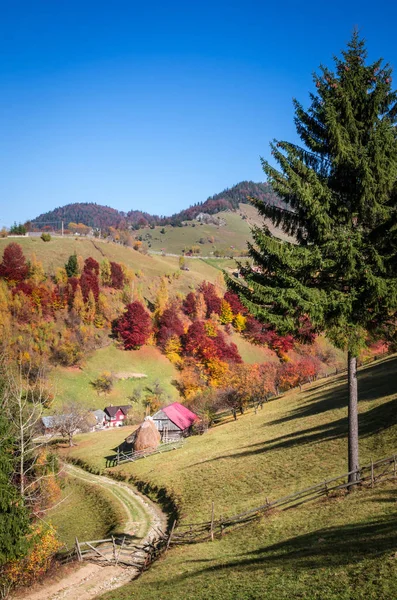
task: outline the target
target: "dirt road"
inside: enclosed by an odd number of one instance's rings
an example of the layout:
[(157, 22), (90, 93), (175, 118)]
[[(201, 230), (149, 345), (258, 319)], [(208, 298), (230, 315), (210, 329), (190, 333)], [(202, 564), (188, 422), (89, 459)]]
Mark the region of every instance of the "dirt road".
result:
[[(104, 566), (90, 562), (75, 563), (60, 568), (45, 579), (41, 583), (19, 592), (12, 597), (16, 600), (93, 600), (106, 592), (126, 584), (136, 576), (137, 571), (134, 567)], [(124, 483), (115, 481), (107, 477), (90, 474), (72, 465), (67, 465), (66, 469), (69, 476), (81, 479), (93, 484), (99, 485), (109, 490), (122, 505), (128, 516), (125, 528), (125, 533), (141, 538), (141, 542), (152, 541), (158, 538), (157, 529), (165, 531), (166, 527), (166, 516), (157, 506), (139, 494), (130, 486)], [(140, 519), (136, 520), (139, 513)]]

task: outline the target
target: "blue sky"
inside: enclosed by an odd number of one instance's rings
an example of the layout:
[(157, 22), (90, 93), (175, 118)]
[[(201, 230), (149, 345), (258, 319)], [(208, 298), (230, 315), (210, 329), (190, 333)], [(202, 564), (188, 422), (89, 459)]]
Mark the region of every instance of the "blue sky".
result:
[(367, 2), (254, 2), (250, 0), (238, 2), (151, 2), (62, 0), (2, 0), (0, 26), (0, 227), (21, 221), (70, 202), (96, 202), (124, 210), (139, 209), (158, 214), (171, 214), (244, 179), (263, 180), (259, 156), (269, 157), (269, 141), (274, 138), (293, 140), (295, 136), (291, 98), (295, 97), (307, 105), (309, 90), (313, 90), (312, 73), (320, 63), (331, 65), (332, 56), (344, 48), (356, 24), (367, 41), (370, 59), (382, 56), (395, 67), (397, 60), (397, 47), (393, 30), (397, 9), (391, 2), (384, 11)]

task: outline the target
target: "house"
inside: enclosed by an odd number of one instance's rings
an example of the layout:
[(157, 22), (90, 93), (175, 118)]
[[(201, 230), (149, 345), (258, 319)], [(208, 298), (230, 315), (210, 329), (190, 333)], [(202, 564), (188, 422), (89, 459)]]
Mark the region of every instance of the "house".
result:
[(45, 435), (50, 435), (54, 433), (55, 429), (55, 418), (52, 416), (45, 416), (41, 418), (41, 433)]
[(152, 417), (153, 421), (161, 436), (162, 442), (179, 439), (188, 435), (189, 435), (192, 426), (199, 418), (197, 415), (181, 404), (177, 402), (174, 402), (156, 412)]
[(131, 408), (131, 405), (126, 405), (116, 406), (110, 405), (104, 409), (105, 417), (105, 424), (104, 422), (105, 427), (118, 427), (123, 425), (124, 421), (127, 416), (128, 412)]
[(106, 422), (106, 414), (103, 410), (99, 409), (91, 411), (95, 417), (96, 421), (96, 427), (100, 428), (105, 426)]

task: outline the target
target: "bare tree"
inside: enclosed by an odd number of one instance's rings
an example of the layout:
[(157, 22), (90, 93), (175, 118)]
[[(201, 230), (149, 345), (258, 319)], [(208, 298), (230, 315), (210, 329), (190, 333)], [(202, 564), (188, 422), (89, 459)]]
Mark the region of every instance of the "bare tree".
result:
[(35, 365), (34, 370), (25, 365), (16, 365), (14, 361), (10, 361), (5, 350), (0, 356), (0, 375), (3, 383), (3, 387), (0, 402), (0, 407), (10, 424), (16, 443), (17, 470), (14, 477), (18, 483), (20, 494), (29, 505), (34, 505), (40, 492), (39, 480), (46, 476), (35, 473), (36, 460), (41, 448), (46, 445), (48, 441), (36, 441), (40, 428), (43, 411), (43, 406), (47, 402), (49, 393), (44, 374), (42, 368)]
[(76, 433), (88, 431), (95, 425), (96, 421), (95, 416), (89, 411), (76, 402), (71, 401), (62, 405), (58, 411), (52, 416), (52, 422), (51, 427), (54, 432), (58, 433), (63, 437), (68, 439), (69, 445), (71, 448), (73, 445), (73, 437)]

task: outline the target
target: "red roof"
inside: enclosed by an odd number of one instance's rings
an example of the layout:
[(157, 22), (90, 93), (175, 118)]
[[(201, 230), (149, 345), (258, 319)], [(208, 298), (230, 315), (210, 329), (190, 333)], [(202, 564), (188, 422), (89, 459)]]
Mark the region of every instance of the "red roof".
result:
[(188, 428), (198, 419), (197, 415), (181, 404), (177, 402), (175, 402), (162, 409), (169, 419), (182, 430)]

